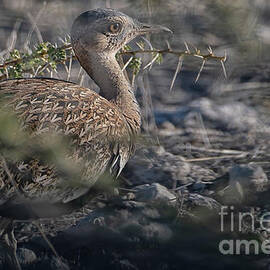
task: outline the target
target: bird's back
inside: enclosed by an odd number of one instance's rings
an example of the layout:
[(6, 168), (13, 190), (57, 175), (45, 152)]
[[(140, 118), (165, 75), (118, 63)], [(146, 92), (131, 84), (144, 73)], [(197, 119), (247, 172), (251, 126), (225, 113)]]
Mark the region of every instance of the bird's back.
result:
[[(0, 94), (1, 102), (15, 113), (23, 127), (30, 132), (31, 136), (47, 135), (53, 132), (62, 135), (71, 135), (73, 148), (72, 154), (68, 158), (79, 164), (83, 159), (82, 180), (79, 186), (69, 184), (69, 180), (62, 181), (52, 166), (42, 164), (37, 160), (33, 160), (16, 164), (16, 170), (12, 170), (12, 176), (21, 190), (31, 198), (42, 198), (57, 202), (68, 202), (79, 197), (87, 191), (107, 169), (115, 176), (120, 173), (133, 150), (133, 144), (129, 127), (123, 115), (116, 106), (96, 93), (88, 89), (69, 82), (51, 79), (36, 78), (34, 79), (25, 79), (7, 80), (0, 83)], [(4, 166), (0, 163), (0, 192), (2, 197), (12, 198), (15, 189), (10, 182)], [(25, 180), (27, 170), (31, 172)]]

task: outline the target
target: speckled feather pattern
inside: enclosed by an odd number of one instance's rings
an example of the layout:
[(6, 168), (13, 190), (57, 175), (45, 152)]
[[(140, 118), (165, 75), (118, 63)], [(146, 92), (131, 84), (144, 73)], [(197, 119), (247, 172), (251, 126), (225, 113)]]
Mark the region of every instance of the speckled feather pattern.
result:
[[(125, 165), (133, 151), (134, 147), (134, 137), (139, 131), (140, 127), (131, 125), (116, 105), (115, 105), (91, 90), (72, 83), (58, 80), (44, 79), (28, 79), (8, 80), (0, 83), (0, 94), (6, 96), (5, 104), (13, 110), (26, 128), (30, 129), (33, 135), (42, 134), (53, 131), (65, 135), (72, 135), (74, 150), (72, 158), (77, 162), (82, 158), (88, 158), (83, 173), (83, 178), (86, 182), (84, 188), (78, 187), (63, 186), (53, 167), (39, 164), (35, 159), (27, 164), (22, 163), (18, 164), (13, 176), (19, 187), (28, 197), (49, 199), (55, 201), (67, 202), (76, 198), (85, 193), (87, 189), (93, 185), (105, 170), (109, 170), (113, 175), (117, 176), (121, 171)], [(7, 180), (7, 176), (2, 167), (0, 173), (0, 193), (3, 201), (3, 196), (8, 199), (14, 195), (14, 189)], [(21, 181), (25, 170), (30, 168), (32, 177), (26, 181)]]

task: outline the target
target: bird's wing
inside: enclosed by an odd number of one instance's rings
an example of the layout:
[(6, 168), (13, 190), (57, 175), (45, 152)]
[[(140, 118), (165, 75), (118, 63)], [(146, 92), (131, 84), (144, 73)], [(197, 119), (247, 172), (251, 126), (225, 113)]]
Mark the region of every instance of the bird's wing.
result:
[[(68, 187), (65, 193), (61, 191), (61, 195), (57, 194), (58, 200), (60, 195), (62, 201), (69, 201), (81, 196), (105, 171), (109, 169), (113, 175), (118, 176), (128, 159), (133, 147), (129, 133), (128, 126), (124, 117), (115, 105), (112, 104), (94, 92), (88, 89), (69, 82), (52, 79), (25, 79), (7, 80), (0, 83), (0, 100), (13, 110), (25, 127), (31, 130), (32, 135), (45, 134), (52, 131), (67, 135), (71, 135), (73, 140), (73, 144), (76, 149), (73, 154), (74, 159), (79, 160), (83, 157), (87, 158), (86, 167), (83, 174), (87, 180), (86, 187), (80, 188)], [(40, 164), (36, 161), (32, 161), (31, 168), (32, 173), (31, 184), (27, 186), (33, 194), (33, 197), (42, 196), (45, 190), (49, 189), (52, 191), (54, 185), (58, 185), (57, 178), (52, 169)], [(0, 181), (2, 181), (2, 187), (6, 185), (4, 178), (5, 172), (2, 172), (2, 180), (0, 175)], [(16, 180), (20, 183), (20, 177)], [(33, 186), (37, 186), (36, 190)]]

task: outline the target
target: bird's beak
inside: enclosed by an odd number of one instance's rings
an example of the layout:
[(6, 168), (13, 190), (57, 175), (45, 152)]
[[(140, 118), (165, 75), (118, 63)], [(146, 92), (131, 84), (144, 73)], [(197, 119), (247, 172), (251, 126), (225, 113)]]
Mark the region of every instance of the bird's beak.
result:
[(139, 23), (138, 28), (137, 26), (136, 32), (139, 36), (140, 35), (151, 33), (155, 33), (162, 32), (162, 31), (167, 32), (171, 34), (174, 33), (168, 28), (163, 26), (157, 25), (153, 25), (141, 23)]

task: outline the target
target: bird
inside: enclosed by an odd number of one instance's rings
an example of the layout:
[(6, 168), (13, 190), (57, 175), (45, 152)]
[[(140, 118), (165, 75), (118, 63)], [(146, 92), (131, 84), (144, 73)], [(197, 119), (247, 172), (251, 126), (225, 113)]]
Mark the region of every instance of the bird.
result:
[[(86, 194), (102, 175), (108, 172), (116, 179), (135, 150), (135, 139), (140, 134), (141, 118), (139, 105), (135, 97), (134, 90), (125, 76), (116, 59), (116, 53), (126, 44), (138, 36), (162, 31), (171, 32), (167, 27), (142, 23), (117, 10), (105, 8), (99, 8), (84, 12), (77, 17), (73, 23), (71, 30), (71, 44), (76, 57), (82, 67), (99, 87), (99, 94), (89, 89), (67, 81), (48, 78), (24, 78), (7, 80), (0, 82), (0, 94), (6, 106), (15, 114), (22, 126), (30, 132), (32, 137), (56, 132), (62, 136), (72, 136), (72, 145), (74, 149), (71, 159), (78, 160), (82, 158), (87, 160), (83, 169), (81, 182), (77, 187), (69, 183), (69, 179), (61, 179), (50, 166), (46, 166), (37, 160), (28, 161), (28, 164), (22, 162), (12, 166), (0, 155), (0, 194), (1, 198), (0, 213), (0, 233), (2, 241), (9, 247), (10, 264), (16, 269), (21, 269), (16, 256), (16, 245), (11, 225), (14, 219), (22, 218), (23, 208), (31, 209), (29, 218), (37, 218), (41, 215), (36, 209), (43, 206), (43, 202), (48, 202), (53, 205), (64, 205), (74, 201)], [(43, 215), (53, 215), (46, 203), (43, 209), (49, 210)], [(25, 183), (32, 188), (30, 193), (25, 188)], [(25, 171), (31, 171), (26, 178)], [(25, 193), (28, 199), (23, 198)], [(35, 201), (37, 207), (33, 206)]]

